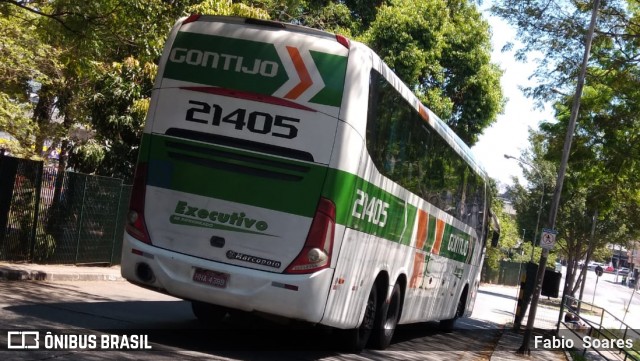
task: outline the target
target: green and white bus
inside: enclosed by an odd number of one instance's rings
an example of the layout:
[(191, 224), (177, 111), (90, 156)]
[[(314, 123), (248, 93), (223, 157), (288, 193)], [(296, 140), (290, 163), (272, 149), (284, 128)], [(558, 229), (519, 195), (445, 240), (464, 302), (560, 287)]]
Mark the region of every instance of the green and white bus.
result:
[(123, 246), (122, 276), (133, 283), (191, 301), (196, 317), (210, 322), (232, 310), (251, 311), (344, 330), (357, 350), (366, 346), (386, 348), (397, 324), (439, 320), (449, 328), (455, 319), (471, 313), (478, 287), (486, 243), (492, 220), (489, 209), (488, 178), (466, 145), (435, 115), (423, 105), (379, 57), (365, 45), (334, 34), (289, 24), (243, 18), (193, 15), (177, 22), (170, 34), (160, 61), (141, 144)]

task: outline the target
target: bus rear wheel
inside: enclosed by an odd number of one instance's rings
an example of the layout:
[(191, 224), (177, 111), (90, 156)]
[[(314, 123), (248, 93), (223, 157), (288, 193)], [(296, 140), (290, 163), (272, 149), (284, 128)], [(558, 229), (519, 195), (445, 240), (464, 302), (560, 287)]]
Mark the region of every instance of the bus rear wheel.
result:
[(382, 303), (374, 328), (372, 337), (372, 347), (382, 350), (385, 349), (389, 346), (399, 320), (402, 300), (401, 293), (401, 289), (399, 284), (396, 283), (392, 291), (389, 303)]
[(354, 329), (345, 330), (343, 334), (345, 338), (346, 344), (348, 351), (358, 353), (362, 351), (366, 347), (376, 323), (376, 318), (379, 308), (377, 286), (374, 284), (368, 296), (363, 319), (359, 327)]
[(466, 298), (467, 290), (465, 289), (459, 300), (454, 317), (450, 319), (440, 321), (439, 326), (440, 330), (446, 332), (451, 332), (453, 331), (456, 320), (464, 315), (465, 308), (466, 304)]
[(198, 320), (204, 323), (214, 323), (219, 322), (228, 314), (228, 309), (224, 307), (203, 302), (197, 301), (191, 301), (192, 311)]

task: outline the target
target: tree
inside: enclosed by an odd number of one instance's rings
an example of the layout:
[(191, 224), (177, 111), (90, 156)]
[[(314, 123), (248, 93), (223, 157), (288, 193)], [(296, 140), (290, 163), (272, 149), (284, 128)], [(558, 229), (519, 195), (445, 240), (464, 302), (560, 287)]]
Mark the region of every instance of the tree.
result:
[[(137, 127), (144, 121), (137, 113), (138, 107), (149, 95), (140, 78), (122, 77), (116, 81), (114, 70), (130, 60), (139, 63), (139, 69), (145, 69), (159, 57), (166, 35), (176, 19), (191, 12), (271, 18), (314, 27), (344, 34), (367, 43), (382, 55), (410, 87), (469, 143), (473, 144), (482, 130), (492, 123), (502, 107), (502, 95), (499, 84), (500, 71), (490, 60), (489, 28), (473, 4), (466, 0), (451, 1), (435, 0), (408, 1), (402, 0), (366, 2), (362, 1), (296, 0), (281, 1), (261, 0), (248, 2), (220, 0), (170, 2), (159, 0), (144, 0), (132, 2), (105, 0), (78, 3), (70, 0), (34, 1), (0, 0), (1, 9), (11, 10), (13, 14), (5, 14), (8, 22), (15, 22), (15, 13), (28, 14), (34, 30), (23, 34), (35, 38), (52, 50), (49, 54), (57, 67), (42, 73), (52, 82), (41, 82), (31, 122), (40, 129), (47, 129), (46, 133), (33, 133), (25, 138), (36, 144), (35, 149), (47, 139), (61, 147), (60, 168), (66, 168), (66, 154), (70, 154), (74, 168), (105, 175), (122, 174), (124, 169), (115, 171), (112, 158), (122, 157), (122, 162), (134, 163), (133, 154), (124, 146), (131, 137), (122, 137), (114, 126), (105, 126), (105, 121), (121, 120), (120, 126), (127, 124)], [(137, 95), (129, 96), (126, 108), (119, 91), (143, 86)], [(96, 136), (87, 142), (73, 137), (81, 129)], [(97, 101), (111, 105), (104, 108), (113, 114), (97, 114), (94, 110)], [(140, 130), (126, 129), (127, 133), (132, 134)], [(24, 67), (43, 69), (35, 64)], [(129, 150), (138, 146), (136, 142), (129, 145)], [(108, 100), (104, 96), (121, 98)], [(115, 149), (123, 149), (122, 155)]]
[(34, 23), (37, 19), (36, 15), (17, 7), (0, 2), (0, 26), (3, 30), (0, 36), (0, 85), (0, 130), (10, 135), (15, 140), (7, 143), (12, 154), (25, 157), (39, 157), (42, 146), (35, 146), (33, 135), (44, 134), (49, 134), (48, 129), (39, 126), (32, 118), (34, 111), (33, 94), (44, 87), (48, 87), (55, 83), (60, 70), (60, 65), (57, 61), (57, 50), (44, 43), (36, 33), (36, 27)]
[[(164, 39), (180, 13), (175, 17), (164, 17), (164, 26), (158, 29), (167, 28), (161, 33), (157, 33), (151, 38), (154, 48), (142, 52), (134, 48), (130, 50), (131, 55), (121, 61), (111, 63), (101, 62), (92, 62), (90, 83), (92, 87), (87, 87), (80, 95), (86, 102), (86, 113), (89, 120), (89, 131), (96, 135), (76, 145), (72, 153), (71, 164), (74, 168), (83, 172), (122, 178), (127, 181), (131, 181), (137, 156), (137, 152), (151, 93), (154, 78), (158, 67), (153, 62), (160, 54), (164, 43)], [(266, 18), (267, 14), (263, 11), (241, 4), (234, 4), (230, 1), (212, 0), (194, 4), (181, 10), (172, 9), (171, 13), (181, 11), (185, 14), (190, 13), (204, 13), (218, 15), (231, 15)]]
[[(573, 294), (580, 284), (574, 281), (577, 261), (592, 253), (589, 247), (598, 247), (608, 242), (622, 244), (638, 236), (636, 231), (638, 223), (637, 203), (640, 180), (637, 172), (640, 147), (637, 143), (640, 130), (640, 97), (639, 88), (640, 70), (637, 65), (640, 58), (638, 29), (640, 9), (636, 0), (603, 2), (600, 11), (575, 134), (557, 222), (561, 247), (570, 261), (567, 274), (566, 293)], [(539, 136), (545, 148), (538, 156), (552, 162), (559, 163), (568, 121), (575, 82), (582, 53), (573, 49), (581, 49), (587, 22), (592, 7), (590, 2), (556, 1), (520, 1), (504, 0), (495, 3), (493, 11), (515, 26), (524, 45), (517, 53), (524, 60), (530, 52), (542, 53), (540, 63), (534, 75), (539, 84), (526, 90), (528, 94), (541, 102), (554, 101), (557, 121), (548, 121), (541, 124)], [(593, 242), (591, 236), (592, 217), (597, 211), (598, 217)]]
[[(611, 88), (621, 86), (616, 76), (611, 77), (605, 76), (597, 78), (585, 89), (582, 101), (582, 115), (575, 134), (567, 187), (569, 192), (565, 197), (573, 197), (565, 203), (583, 207), (579, 212), (582, 216), (582, 223), (577, 212), (569, 213), (574, 223), (567, 225), (567, 231), (574, 239), (567, 239), (567, 247), (577, 261), (582, 249), (582, 254), (591, 254), (608, 243), (625, 245), (638, 236), (637, 228), (639, 220), (637, 211), (638, 189), (640, 181), (636, 170), (638, 166), (638, 146), (635, 142), (640, 131), (639, 115), (628, 109), (637, 109), (640, 100), (635, 89), (624, 95), (624, 102), (617, 99), (621, 94), (613, 92)], [(548, 157), (558, 159), (563, 128), (568, 120), (569, 98), (556, 104), (558, 123), (543, 123), (541, 128), (548, 138), (550, 146)], [(574, 295), (579, 286), (579, 281), (573, 285), (575, 270), (570, 268), (567, 275), (566, 293)], [(599, 215), (593, 241), (589, 230), (592, 216), (596, 211)], [(616, 70), (604, 70), (598, 64), (588, 70), (593, 73), (608, 72), (616, 73)]]
[[(473, 145), (484, 129), (493, 123), (503, 108), (503, 96), (500, 84), (501, 70), (490, 62), (491, 47), (489, 25), (482, 17), (473, 2), (466, 0), (447, 1), (435, 0), (317, 1), (288, 1), (286, 6), (275, 6), (276, 10), (268, 12), (273, 18), (292, 22), (348, 36), (364, 43), (371, 47), (419, 97), (422, 101), (455, 130), (466, 143)], [(273, 8), (270, 0), (265, 0), (253, 3), (265, 9)]]
[(361, 40), (371, 46), (405, 83), (417, 92), (422, 101), (451, 126), (454, 131), (468, 144), (473, 145), (483, 130), (491, 124), (502, 110), (503, 98), (499, 81), (501, 72), (496, 65), (490, 62), (490, 35), (488, 23), (483, 19), (475, 6), (466, 1), (422, 1), (396, 0), (380, 7), (371, 27), (363, 33)]
[(70, 160), (70, 165), (79, 172), (93, 173), (130, 180), (134, 171), (133, 166), (137, 157), (139, 141), (141, 137), (146, 113), (148, 108), (150, 94), (157, 68), (153, 63), (141, 63), (131, 56), (122, 62), (115, 62), (111, 64), (97, 63), (94, 72), (93, 86), (83, 96), (88, 100), (87, 107), (87, 113), (91, 121), (91, 136), (73, 150), (73, 155)]
[[(583, 42), (592, 7), (591, 1), (547, 0), (500, 0), (493, 3), (492, 12), (506, 21), (517, 29), (517, 35), (523, 46), (516, 50), (517, 59), (526, 61), (533, 57), (539, 64), (532, 77), (537, 81), (535, 86), (526, 88), (526, 93), (541, 101), (557, 101), (567, 94), (572, 93), (582, 56)], [(637, 0), (611, 0), (601, 3), (591, 54), (592, 63), (607, 63), (609, 68), (624, 69), (624, 73), (637, 71), (638, 52), (637, 48), (639, 23), (639, 9)], [(596, 73), (588, 72), (586, 84), (592, 83)], [(513, 48), (515, 44), (511, 43), (506, 48)]]
[[(624, 199), (628, 196), (607, 189), (595, 179), (591, 173), (597, 170), (599, 164), (595, 158), (586, 157), (592, 147), (577, 139), (573, 157), (574, 164), (582, 165), (583, 170), (576, 166), (571, 167), (566, 178), (556, 224), (559, 231), (556, 248), (561, 256), (567, 261), (567, 272), (565, 285), (567, 294), (575, 295), (585, 274), (581, 274), (582, 280), (574, 277), (579, 274), (578, 262), (582, 260), (589, 261), (594, 253), (601, 252), (608, 243), (626, 244), (630, 240), (637, 236), (637, 232), (632, 230), (637, 224), (637, 198)], [(530, 138), (533, 147), (524, 155), (529, 162), (541, 170), (546, 190), (552, 189), (554, 168), (553, 164), (557, 163), (560, 155), (558, 150), (549, 149), (549, 143), (560, 142), (564, 135), (563, 127), (544, 123), (541, 127), (542, 131), (531, 133)], [(528, 191), (517, 180), (510, 190), (513, 194), (519, 227), (531, 229), (535, 225), (533, 215), (538, 209), (540, 193), (540, 177), (523, 167), (524, 174), (530, 186)], [(595, 235), (591, 234), (596, 210), (599, 215), (596, 220)], [(550, 200), (547, 196), (542, 209), (547, 211)]]

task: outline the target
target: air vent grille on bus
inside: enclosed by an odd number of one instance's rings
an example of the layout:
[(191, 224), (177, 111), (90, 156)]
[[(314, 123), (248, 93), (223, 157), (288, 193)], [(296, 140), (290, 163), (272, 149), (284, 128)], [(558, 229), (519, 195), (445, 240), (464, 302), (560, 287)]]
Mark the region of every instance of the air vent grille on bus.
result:
[(183, 129), (175, 128), (169, 128), (165, 134), (171, 136), (219, 145), (263, 153), (310, 162), (315, 161), (311, 153), (306, 152), (273, 145), (266, 144), (245, 140), (218, 135)]
[(271, 159), (219, 149), (202, 146), (171, 141), (166, 141), (166, 147), (169, 157), (175, 160), (212, 168), (255, 176), (288, 181), (301, 181), (310, 169), (309, 167)]

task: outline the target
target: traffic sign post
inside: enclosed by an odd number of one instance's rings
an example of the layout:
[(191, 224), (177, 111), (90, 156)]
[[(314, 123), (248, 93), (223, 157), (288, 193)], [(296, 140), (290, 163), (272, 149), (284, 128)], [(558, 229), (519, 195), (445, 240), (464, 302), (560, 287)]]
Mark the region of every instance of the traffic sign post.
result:
[(556, 236), (558, 232), (556, 230), (548, 229), (543, 229), (541, 237), (540, 246), (544, 249), (551, 250), (555, 246), (556, 240)]
[(603, 268), (599, 265), (595, 267), (595, 272), (598, 277), (602, 276), (603, 272)]
[(592, 299), (592, 304), (595, 304), (595, 296), (599, 278), (602, 276), (603, 272), (603, 268), (599, 265), (595, 267), (595, 272), (597, 276)]

